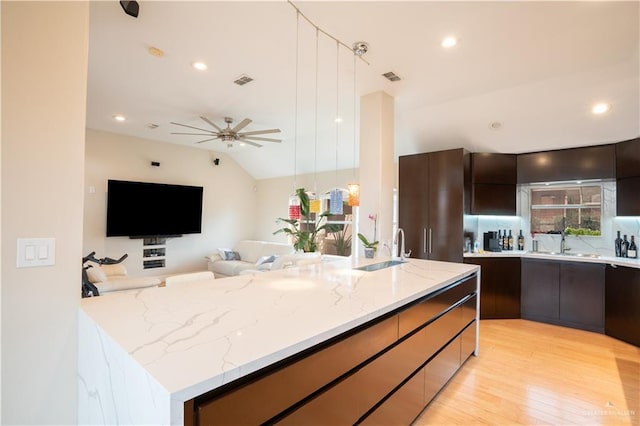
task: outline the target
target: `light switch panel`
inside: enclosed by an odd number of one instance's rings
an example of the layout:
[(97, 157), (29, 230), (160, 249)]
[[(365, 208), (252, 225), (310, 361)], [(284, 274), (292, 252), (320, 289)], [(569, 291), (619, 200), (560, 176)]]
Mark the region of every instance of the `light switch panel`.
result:
[(17, 241), (17, 267), (20, 268), (26, 267), (49, 266), (55, 264), (55, 238), (19, 238)]

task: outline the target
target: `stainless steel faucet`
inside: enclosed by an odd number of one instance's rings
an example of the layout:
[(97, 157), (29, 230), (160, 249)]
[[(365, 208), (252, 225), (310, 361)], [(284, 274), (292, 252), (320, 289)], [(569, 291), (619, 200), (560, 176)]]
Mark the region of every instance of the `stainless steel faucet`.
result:
[[(400, 252), (400, 260), (403, 261), (405, 260), (405, 257), (409, 257), (411, 253), (411, 249), (409, 252), (405, 253), (405, 236), (404, 232), (402, 228), (398, 228), (397, 232), (396, 232), (394, 244), (398, 247), (398, 249)], [(402, 238), (402, 242), (401, 246), (398, 246), (398, 241), (401, 234)]]
[(563, 254), (567, 251), (571, 250), (572, 249), (566, 247), (565, 233), (566, 223), (566, 218), (563, 217), (562, 222), (561, 236), (560, 249), (560, 253)]

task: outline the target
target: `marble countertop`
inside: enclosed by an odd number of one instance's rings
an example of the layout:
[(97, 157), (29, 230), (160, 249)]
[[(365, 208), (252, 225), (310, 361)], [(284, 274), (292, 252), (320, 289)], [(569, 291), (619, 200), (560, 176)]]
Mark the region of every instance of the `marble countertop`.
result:
[(177, 286), (116, 292), (95, 298), (81, 299), (81, 309), (95, 324), (169, 392), (173, 401), (185, 401), (308, 348), (413, 301), (475, 272), (480, 267), (473, 265), (411, 259), (400, 265), (367, 273), (353, 268), (386, 260), (378, 258), (337, 261), (271, 272), (184, 284)]
[(478, 257), (482, 258), (491, 257), (510, 257), (533, 258), (538, 258), (555, 260), (596, 263), (603, 263), (636, 268), (640, 268), (640, 259), (621, 258), (612, 256), (603, 256), (591, 257), (587, 255), (583, 256), (577, 253), (573, 253), (565, 254), (540, 252), (520, 251), (513, 251), (491, 252), (484, 251), (480, 253), (464, 253), (464, 258), (471, 258)]

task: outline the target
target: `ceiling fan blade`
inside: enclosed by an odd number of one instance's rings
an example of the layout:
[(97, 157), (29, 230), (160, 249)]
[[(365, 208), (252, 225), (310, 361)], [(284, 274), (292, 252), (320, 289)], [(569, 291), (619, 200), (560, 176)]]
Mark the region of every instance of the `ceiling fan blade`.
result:
[(262, 130), (247, 132), (237, 134), (242, 137), (243, 136), (255, 135), (271, 133), (278, 133), (282, 131), (279, 129), (270, 129), (268, 130)]
[(202, 140), (194, 143), (199, 143), (197, 144), (201, 143), (217, 139), (219, 138), (217, 135), (216, 137), (208, 139)]
[(231, 131), (234, 132), (238, 132), (252, 122), (252, 120), (246, 118), (243, 120), (234, 127)]
[(282, 141), (279, 139), (268, 138), (258, 137), (240, 137), (241, 140), (250, 140), (259, 141), (272, 142), (279, 143)]
[(258, 147), (262, 147), (262, 145), (256, 143), (241, 139), (240, 142), (241, 143), (248, 144), (260, 148)]
[(195, 135), (212, 136), (216, 134), (214, 132), (210, 133), (185, 133), (173, 132), (170, 134), (179, 135)]
[(207, 118), (203, 116), (200, 116), (201, 119), (213, 127), (219, 132), (222, 132), (222, 129), (210, 120)]
[(211, 133), (211, 134), (215, 134), (216, 133), (208, 129), (204, 129), (192, 126), (186, 125), (179, 123), (174, 122), (170, 122), (170, 124), (178, 125), (184, 127), (191, 128), (193, 129)]

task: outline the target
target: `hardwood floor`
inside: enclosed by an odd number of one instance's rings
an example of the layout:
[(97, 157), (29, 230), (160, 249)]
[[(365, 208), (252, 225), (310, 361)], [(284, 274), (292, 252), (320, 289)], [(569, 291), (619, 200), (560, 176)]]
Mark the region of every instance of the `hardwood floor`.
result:
[(640, 349), (604, 335), (524, 320), (482, 320), (480, 326), (480, 350), (478, 358), (472, 356), (413, 424), (418, 426), (438, 425), (640, 425)]

